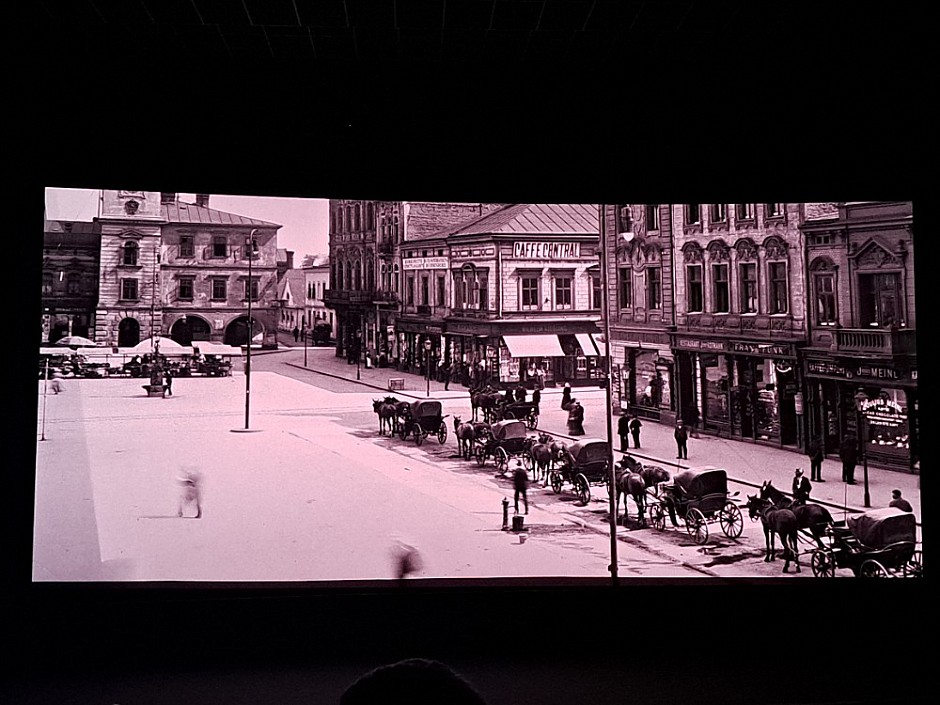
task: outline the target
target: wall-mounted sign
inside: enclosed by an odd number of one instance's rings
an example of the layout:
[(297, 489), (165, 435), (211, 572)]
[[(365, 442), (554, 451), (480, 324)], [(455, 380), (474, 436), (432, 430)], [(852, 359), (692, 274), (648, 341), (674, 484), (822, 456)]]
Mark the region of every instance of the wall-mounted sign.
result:
[(416, 258), (402, 259), (402, 266), (404, 270), (444, 270), (448, 269), (449, 261), (447, 257), (420, 257)]
[(866, 379), (874, 379), (892, 381), (899, 381), (904, 377), (897, 369), (869, 364), (846, 366), (831, 361), (808, 360), (807, 365), (807, 372), (811, 374), (822, 375), (851, 379), (857, 378)]
[(900, 427), (907, 422), (907, 416), (906, 409), (898, 403), (892, 400), (878, 398), (880, 399), (869, 399), (861, 404), (861, 411), (867, 421), (873, 425), (884, 426), (892, 429)]
[(580, 243), (574, 242), (565, 243), (551, 242), (515, 242), (513, 246), (513, 257), (519, 259), (575, 259), (580, 258)]
[(679, 338), (676, 343), (677, 347), (685, 349), (696, 350), (719, 351), (724, 351), (728, 348), (726, 341), (721, 341), (705, 340), (694, 338)]
[(791, 356), (792, 352), (790, 346), (785, 344), (766, 344), (746, 342), (730, 341), (728, 351), (744, 354), (750, 354), (772, 356)]

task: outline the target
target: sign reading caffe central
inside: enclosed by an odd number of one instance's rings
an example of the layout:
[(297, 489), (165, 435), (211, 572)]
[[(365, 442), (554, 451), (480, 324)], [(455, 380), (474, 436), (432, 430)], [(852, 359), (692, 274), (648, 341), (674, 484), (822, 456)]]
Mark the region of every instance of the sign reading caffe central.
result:
[(515, 242), (513, 248), (513, 257), (519, 259), (576, 259), (580, 257), (580, 243), (574, 242), (565, 243), (553, 242)]

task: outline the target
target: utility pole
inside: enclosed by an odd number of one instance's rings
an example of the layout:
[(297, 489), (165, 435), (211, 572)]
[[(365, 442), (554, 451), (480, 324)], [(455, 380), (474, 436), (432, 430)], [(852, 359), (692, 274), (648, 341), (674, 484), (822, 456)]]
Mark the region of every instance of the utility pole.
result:
[(612, 423), (612, 382), (610, 348), (609, 305), (607, 241), (606, 210), (604, 204), (599, 204), (600, 238), (600, 260), (602, 287), (602, 320), (604, 337), (606, 409), (606, 427), (609, 452), (608, 460), (609, 506), (610, 521), (611, 561), (609, 569), (614, 587), (618, 586), (618, 572), (616, 492), (616, 476), (613, 458)]

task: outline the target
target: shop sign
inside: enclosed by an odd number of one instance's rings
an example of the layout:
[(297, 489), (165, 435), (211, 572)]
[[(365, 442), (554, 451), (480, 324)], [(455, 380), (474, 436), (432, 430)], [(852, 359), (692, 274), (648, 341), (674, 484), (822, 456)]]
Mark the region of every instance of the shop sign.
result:
[(861, 409), (862, 413), (868, 422), (893, 428), (903, 425), (907, 419), (907, 415), (903, 407), (898, 403), (892, 400), (878, 398), (880, 399), (869, 399), (861, 404)]
[(468, 248), (454, 248), (451, 252), (453, 258), (466, 258), (489, 257), (494, 255), (494, 249), (491, 247), (480, 247)]
[(866, 379), (873, 379), (893, 381), (900, 381), (902, 376), (897, 369), (866, 364), (848, 367), (832, 362), (827, 361), (809, 360), (807, 364), (807, 371), (812, 374), (829, 375), (849, 379), (859, 378)]
[(765, 344), (733, 341), (729, 343), (729, 350), (732, 352), (746, 354), (757, 354), (771, 356), (792, 356), (791, 347), (785, 344)]
[(418, 257), (414, 258), (403, 259), (402, 264), (404, 270), (446, 270), (449, 266), (449, 260), (445, 257)]
[(580, 243), (574, 242), (565, 243), (553, 242), (515, 242), (513, 246), (513, 258), (520, 259), (575, 259), (580, 258)]
[(804, 398), (802, 392), (797, 392), (794, 396), (794, 410), (796, 415), (804, 415)]
[(681, 338), (677, 340), (677, 347), (679, 348), (695, 350), (724, 351), (728, 348), (726, 341), (717, 341), (697, 339), (689, 339)]

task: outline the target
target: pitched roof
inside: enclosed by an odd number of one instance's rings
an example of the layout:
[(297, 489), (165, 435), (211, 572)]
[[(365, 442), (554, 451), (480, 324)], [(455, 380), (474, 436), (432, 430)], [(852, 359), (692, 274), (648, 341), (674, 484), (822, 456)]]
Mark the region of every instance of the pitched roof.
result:
[[(295, 306), (300, 305), (304, 302), (306, 293), (305, 289), (306, 277), (304, 270), (292, 269), (286, 272), (281, 284), (281, 288), (278, 298), (282, 300), (290, 300)], [(288, 297), (288, 290), (290, 294)]]
[(82, 234), (100, 234), (101, 230), (101, 226), (100, 222), (75, 221), (59, 220), (47, 220), (45, 222), (44, 233), (51, 233)]
[(232, 226), (282, 227), (278, 224), (229, 213), (210, 208), (176, 201), (178, 202), (161, 204), (162, 215), (169, 223), (183, 223)]
[(597, 235), (599, 231), (597, 204), (512, 204), (492, 213), (456, 227), (439, 232), (437, 236), (458, 237), (468, 235), (492, 234), (551, 235)]

